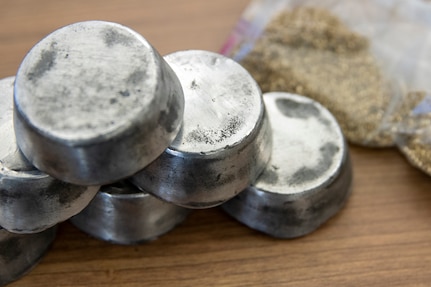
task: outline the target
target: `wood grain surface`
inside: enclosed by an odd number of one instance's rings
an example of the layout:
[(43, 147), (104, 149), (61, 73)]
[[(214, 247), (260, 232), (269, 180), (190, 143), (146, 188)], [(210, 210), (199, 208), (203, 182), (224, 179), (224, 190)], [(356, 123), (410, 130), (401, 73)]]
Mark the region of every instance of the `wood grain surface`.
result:
[[(150, 243), (133, 246), (118, 246), (93, 239), (66, 222), (60, 225), (58, 237), (51, 249), (39, 264), (29, 274), (9, 286), (260, 286), (431, 286), (431, 178), (410, 166), (396, 149), (369, 149), (351, 146), (354, 169), (354, 183), (353, 192), (345, 208), (336, 216), (311, 235), (292, 240), (274, 239), (247, 228), (233, 220), (218, 208), (194, 211), (185, 222), (171, 232)], [(77, 21), (94, 19), (114, 21), (128, 26), (142, 34), (163, 54), (184, 49), (201, 49), (218, 51), (246, 5), (248, 0), (188, 1), (127, 0), (123, 1), (103, 0), (54, 1), (46, 0), (0, 0), (0, 78), (15, 74), (20, 62), (31, 47), (45, 35), (60, 27)]]

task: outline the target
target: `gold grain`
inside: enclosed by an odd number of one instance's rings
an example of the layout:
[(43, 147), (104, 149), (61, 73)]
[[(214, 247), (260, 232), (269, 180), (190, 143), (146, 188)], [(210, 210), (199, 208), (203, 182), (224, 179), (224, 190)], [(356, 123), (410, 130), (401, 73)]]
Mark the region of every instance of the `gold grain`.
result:
[(408, 94), (398, 106), (400, 107), (395, 110), (392, 120), (396, 128), (397, 138), (397, 143), (400, 150), (407, 158), (411, 164), (431, 176), (431, 111), (426, 111), (419, 113), (414, 112), (415, 108), (423, 102), (427, 98), (427, 93), (422, 91), (423, 92), (412, 92)]
[(283, 91), (301, 94), (310, 97), (326, 106), (335, 116), (348, 140), (353, 143), (371, 146), (390, 146), (395, 143), (392, 134), (380, 128), (385, 112), (391, 98), (391, 92), (389, 86), (385, 81), (375, 60), (369, 51), (367, 39), (350, 30), (336, 17), (325, 10), (307, 7), (301, 7), (290, 11), (284, 11), (272, 20), (265, 29), (264, 33), (253, 49), (241, 63), (249, 71), (259, 84), (264, 92), (275, 91)]

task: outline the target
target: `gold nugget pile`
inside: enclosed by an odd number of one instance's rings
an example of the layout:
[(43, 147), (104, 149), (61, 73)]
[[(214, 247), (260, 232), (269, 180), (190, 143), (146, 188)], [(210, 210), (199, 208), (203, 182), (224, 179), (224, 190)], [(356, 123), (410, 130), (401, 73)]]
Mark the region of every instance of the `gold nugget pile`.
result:
[(400, 150), (407, 158), (412, 165), (431, 175), (431, 96), (425, 92), (411, 92), (397, 105), (395, 111), (391, 114), (395, 115), (391, 119), (396, 135), (397, 146)]
[(349, 141), (359, 144), (371, 146), (390, 146), (394, 144), (394, 139), (389, 132), (381, 130), (380, 126), (391, 97), (390, 85), (386, 82), (380, 71), (376, 61), (369, 51), (369, 44), (366, 38), (350, 30), (336, 17), (326, 10), (309, 7), (300, 7), (290, 11), (283, 11), (268, 24), (262, 36), (257, 42), (253, 50), (245, 57), (241, 63), (255, 78), (264, 92), (275, 91), (286, 91), (305, 95), (322, 103), (335, 115)]
[(264, 92), (277, 91), (284, 91), (302, 94), (318, 101), (328, 108), (336, 117), (347, 139), (352, 143), (372, 147), (387, 147), (397, 145), (412, 165), (431, 175), (431, 96), (423, 91), (414, 91), (403, 96), (399, 96), (400, 89), (381, 69), (382, 65), (370, 50), (370, 39), (355, 32), (329, 11), (321, 8), (300, 6), (293, 9), (280, 11), (266, 26), (262, 34), (254, 44), (252, 49), (244, 58), (240, 59), (241, 63), (255, 78)]

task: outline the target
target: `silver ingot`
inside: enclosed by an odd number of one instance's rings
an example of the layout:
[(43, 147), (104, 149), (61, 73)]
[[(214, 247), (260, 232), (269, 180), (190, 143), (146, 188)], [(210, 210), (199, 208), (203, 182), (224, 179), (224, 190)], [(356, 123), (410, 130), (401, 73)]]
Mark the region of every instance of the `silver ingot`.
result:
[(18, 70), (15, 87), (15, 126), (18, 145), (31, 163), (39, 169), (63, 181), (83, 185), (98, 185), (112, 183), (129, 176), (142, 169), (163, 152), (176, 136), (182, 120), (184, 101), (181, 85), (176, 75), (154, 48), (140, 35), (127, 27), (114, 23), (99, 21), (89, 21), (72, 24), (55, 31), (43, 39), (29, 51)]
[(50, 247), (56, 236), (57, 227), (53, 227), (42, 232), (33, 234), (17, 234), (11, 233), (0, 227), (0, 286), (4, 286), (22, 277), (38, 264)]
[(72, 223), (81, 230), (96, 238), (113, 243), (120, 244), (136, 244), (142, 242), (153, 240), (169, 231), (182, 222), (186, 217), (190, 210), (165, 202), (139, 189), (127, 181), (123, 181), (111, 185), (103, 186), (92, 202), (80, 213), (71, 219)]
[(249, 73), (233, 60), (213, 52), (191, 50), (176, 52), (166, 56), (166, 60), (176, 73), (184, 89), (185, 110), (182, 128), (174, 141), (163, 154), (147, 167), (132, 177), (132, 181), (144, 190), (174, 204), (190, 208), (206, 208), (218, 205), (233, 197), (254, 181), (264, 168), (270, 156), (271, 146), (271, 133), (262, 98), (260, 89)]
[(292, 238), (305, 235), (313, 231), (337, 213), (344, 205), (351, 191), (352, 175), (352, 169), (349, 157), (348, 148), (338, 123), (329, 111), (318, 103), (310, 99), (297, 95), (279, 92), (264, 94), (264, 99), (272, 127), (273, 137), (273, 144), (272, 157), (266, 168), (255, 184), (249, 187), (236, 197), (226, 203), (222, 207), (226, 212), (241, 222), (250, 227), (276, 237), (285, 238)]
[(10, 77), (0, 80), (0, 226), (9, 231), (17, 233), (35, 233), (46, 229), (60, 222), (68, 219), (79, 212), (88, 204), (98, 191), (99, 186), (80, 186), (62, 182), (33, 167), (24, 157), (17, 146), (13, 126), (13, 89), (14, 77)]

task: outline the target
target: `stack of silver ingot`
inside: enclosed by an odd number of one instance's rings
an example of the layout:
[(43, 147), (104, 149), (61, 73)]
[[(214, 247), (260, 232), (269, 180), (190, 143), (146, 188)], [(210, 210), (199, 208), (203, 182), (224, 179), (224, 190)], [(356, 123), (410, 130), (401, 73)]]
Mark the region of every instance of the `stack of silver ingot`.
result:
[(139, 34), (119, 24), (99, 21), (90, 21), (70, 25), (53, 32), (34, 46), (25, 57), (15, 77), (2, 79), (0, 86), (0, 286), (19, 278), (38, 262), (54, 239), (56, 224), (71, 218), (71, 222), (80, 229), (97, 238), (119, 244), (133, 244), (152, 240), (167, 232), (184, 220), (191, 209), (221, 206), (226, 212), (246, 225), (275, 237), (292, 238), (308, 234), (330, 218), (342, 207), (350, 192), (352, 175), (347, 146), (337, 123), (331, 114), (319, 104), (302, 96), (283, 93), (263, 94), (249, 73), (233, 60), (212, 52), (193, 50), (176, 52), (163, 57)]

